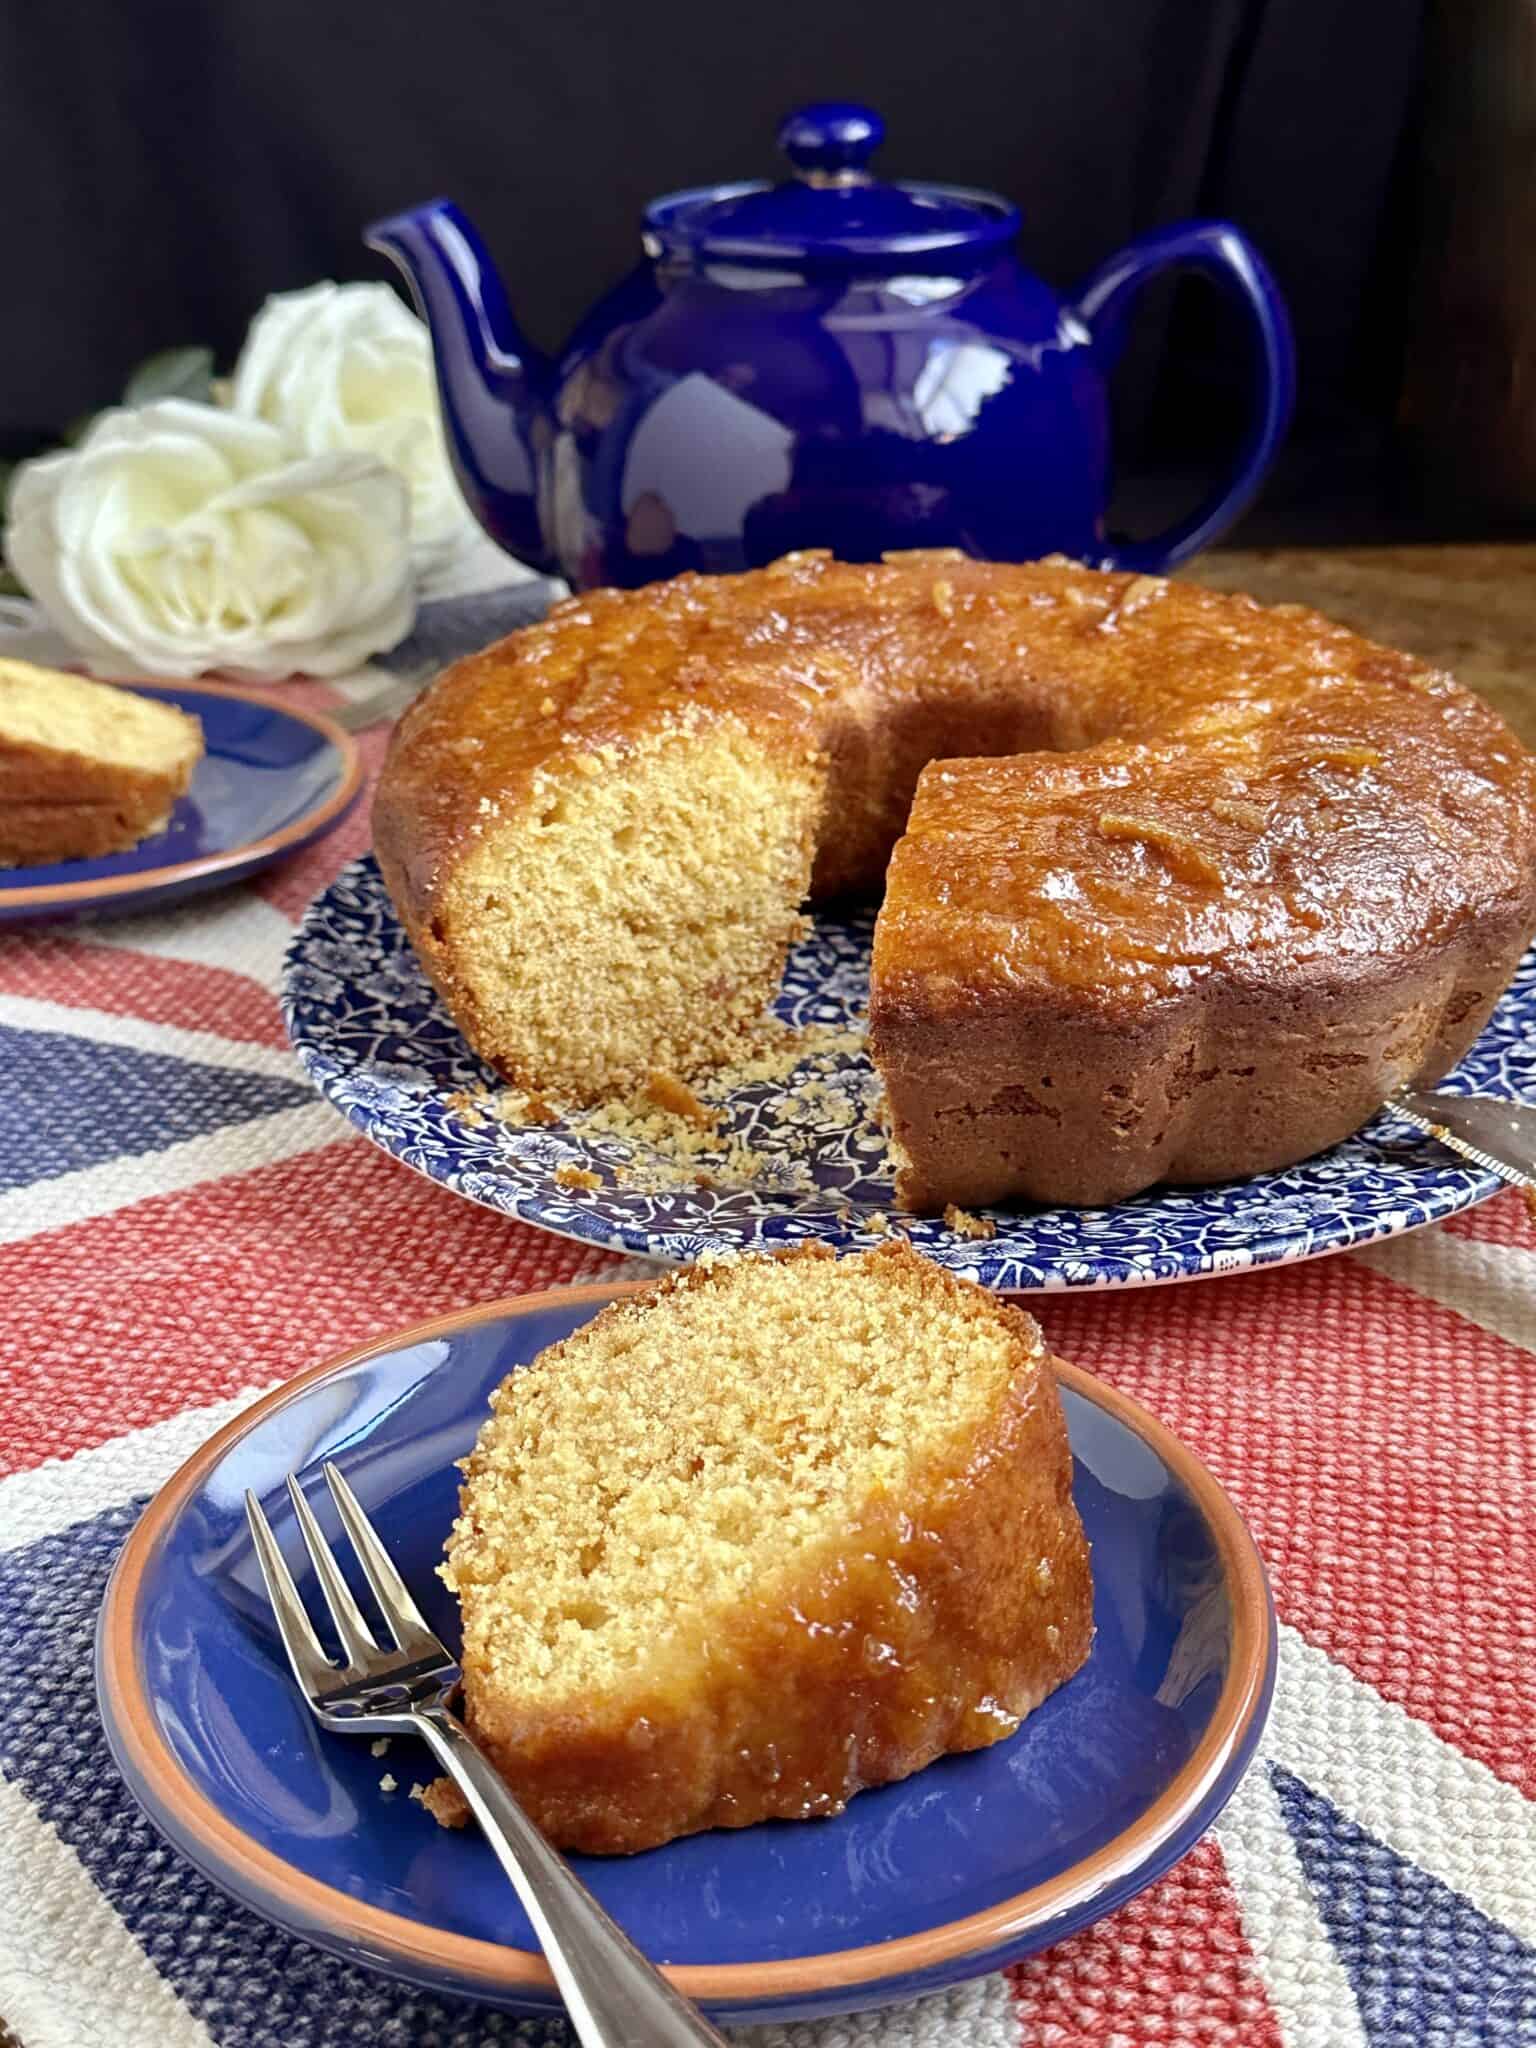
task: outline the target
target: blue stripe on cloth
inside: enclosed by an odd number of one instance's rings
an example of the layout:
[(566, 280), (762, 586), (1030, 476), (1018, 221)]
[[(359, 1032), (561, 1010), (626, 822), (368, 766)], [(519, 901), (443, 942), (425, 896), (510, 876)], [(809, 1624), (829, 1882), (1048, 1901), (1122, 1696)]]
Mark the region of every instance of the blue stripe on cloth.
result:
[(0, 1063), (6, 1068), (6, 1086), (0, 1101), (0, 1187), (21, 1187), (128, 1155), (141, 1155), (314, 1100), (312, 1092), (301, 1080), (256, 1074), (51, 1031), (35, 1031), (0, 1025)]
[[(112, 1564), (143, 1505), (139, 1503), (109, 1510), (66, 1531), (0, 1557), (0, 1666), (11, 1676), (0, 1692), (0, 1770), (27, 1795), (67, 1843), (165, 1980), (223, 2048), (228, 2048), (471, 2048), (553, 2048), (572, 2039), (562, 2022), (519, 2019), (462, 2001), (432, 1996), (345, 1963), (277, 1929), (230, 1901), (169, 1848), (136, 1806), (114, 1767), (92, 1701), (92, 1644), (96, 1615)], [(140, 2041), (126, 2012), (123, 2044)]]
[(1372, 2048), (1471, 2048), (1471, 2044), (1536, 2044), (1536, 1953), (1513, 1933), (1422, 1869), (1384, 1845), (1297, 1776), (1272, 1763), (1269, 1768), (1286, 1823), (1325, 1927), (1350, 1981)]

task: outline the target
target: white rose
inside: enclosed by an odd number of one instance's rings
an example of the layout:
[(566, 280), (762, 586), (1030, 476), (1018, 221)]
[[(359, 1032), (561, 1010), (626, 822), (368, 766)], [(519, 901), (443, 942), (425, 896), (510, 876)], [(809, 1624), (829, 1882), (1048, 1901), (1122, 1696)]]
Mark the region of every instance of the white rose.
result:
[(359, 454), (295, 458), (279, 429), (208, 406), (170, 399), (101, 416), (79, 447), (23, 464), (12, 482), (3, 552), (50, 620), (99, 673), (189, 677), (215, 669), (254, 680), (341, 673), (402, 639), (414, 619), (406, 487), (396, 472)]
[(419, 578), (428, 581), (479, 540), (480, 530), (463, 500), (449, 463), (426, 327), (384, 284), (322, 284), (269, 298), (253, 321), (233, 375), (230, 403), (236, 411), (264, 419), (284, 429), (298, 446), (313, 454), (349, 450), (370, 454), (401, 472), (410, 487), (412, 550)]

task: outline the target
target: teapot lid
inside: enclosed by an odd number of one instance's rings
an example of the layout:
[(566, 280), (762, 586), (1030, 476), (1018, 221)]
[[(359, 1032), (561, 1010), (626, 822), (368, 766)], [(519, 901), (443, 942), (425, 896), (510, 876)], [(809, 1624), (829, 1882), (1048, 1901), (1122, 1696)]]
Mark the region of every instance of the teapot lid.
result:
[(914, 273), (976, 261), (1018, 231), (1018, 209), (997, 195), (950, 185), (880, 181), (866, 167), (884, 137), (884, 122), (875, 111), (852, 103), (824, 102), (799, 109), (781, 124), (777, 138), (795, 173), (781, 184), (741, 183), (680, 191), (654, 201), (645, 213), (646, 249), (713, 261), (773, 267), (899, 267)]

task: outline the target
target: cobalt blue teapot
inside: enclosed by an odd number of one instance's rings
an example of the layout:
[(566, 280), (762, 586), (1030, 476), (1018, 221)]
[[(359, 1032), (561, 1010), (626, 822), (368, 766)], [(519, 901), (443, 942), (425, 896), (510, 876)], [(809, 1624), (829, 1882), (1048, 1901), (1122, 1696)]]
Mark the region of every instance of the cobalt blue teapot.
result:
[[(1020, 216), (1003, 197), (945, 185), (883, 183), (867, 168), (884, 129), (873, 111), (839, 103), (804, 108), (779, 130), (793, 173), (782, 184), (742, 183), (686, 190), (656, 200), (644, 214), (644, 260), (580, 323), (557, 364), (538, 356), (518, 330), (499, 276), (472, 224), (443, 199), (375, 224), (366, 239), (401, 266), (431, 332), (450, 451), (468, 504), (497, 544), (578, 587), (641, 584), (689, 569), (732, 572), (810, 546), (862, 561), (894, 549), (953, 545), (981, 558), (1020, 561), (1058, 550), (1096, 565), (1162, 571), (1206, 545), (1237, 516), (1257, 487), (1286, 428), (1293, 394), (1292, 346), (1283, 303), (1258, 253), (1233, 225), (1199, 220), (1133, 241), (1063, 300), (1021, 267), (1012, 251)], [(1121, 349), (1134, 300), (1151, 277), (1174, 268), (1202, 272), (1245, 313), (1255, 364), (1253, 413), (1234, 471), (1191, 516), (1153, 539), (1121, 540), (1104, 527), (1111, 470), (1106, 378)]]

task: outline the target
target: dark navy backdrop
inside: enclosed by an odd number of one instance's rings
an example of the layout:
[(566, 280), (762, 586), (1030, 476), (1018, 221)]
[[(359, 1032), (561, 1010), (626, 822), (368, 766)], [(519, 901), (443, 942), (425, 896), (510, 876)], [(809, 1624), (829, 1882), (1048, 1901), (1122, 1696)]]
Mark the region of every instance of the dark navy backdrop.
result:
[[(1326, 447), (1324, 474), (1292, 455), (1303, 497), (1338, 488), (1334, 467), (1377, 436), (1396, 406), (1421, 27), (1419, 0), (1109, 0), (1094, 6), (1047, 0), (776, 1), (770, 9), (709, 0), (567, 0), (557, 7), (468, 0), (364, 8), (346, 0), (157, 0), (153, 8), (89, 0), (0, 8), (0, 191), (4, 191), (8, 315), (0, 325), (0, 452), (20, 452), (58, 424), (114, 395), (132, 364), (158, 347), (205, 338), (229, 356), (263, 294), (325, 276), (383, 275), (356, 240), (362, 222), (441, 189), (456, 195), (487, 231), (534, 337), (549, 346), (633, 257), (640, 204), (661, 188), (772, 171), (774, 123), (794, 103), (836, 94), (873, 101), (887, 114), (886, 172), (978, 183), (1004, 191), (1025, 210), (1024, 259), (1063, 285), (1138, 231), (1195, 212), (1235, 217), (1270, 256), (1293, 307), (1303, 373), (1297, 447)], [(1142, 470), (1179, 470), (1229, 431), (1241, 367), (1218, 309), (1191, 287), (1175, 319), (1177, 352), (1154, 306), (1122, 375), (1121, 404)]]

